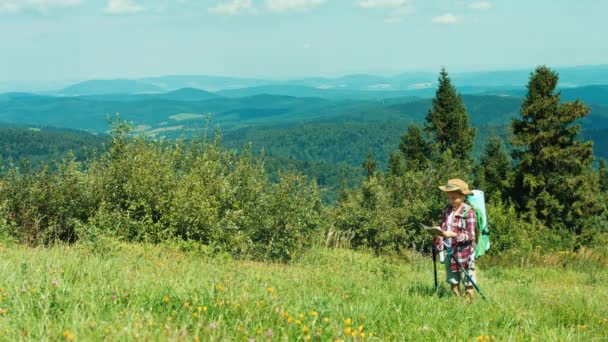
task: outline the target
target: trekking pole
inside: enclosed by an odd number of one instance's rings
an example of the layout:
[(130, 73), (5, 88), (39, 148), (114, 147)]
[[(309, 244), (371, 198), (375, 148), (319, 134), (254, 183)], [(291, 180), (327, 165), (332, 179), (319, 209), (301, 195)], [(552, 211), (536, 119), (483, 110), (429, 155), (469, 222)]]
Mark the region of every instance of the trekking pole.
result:
[(438, 289), (438, 279), (436, 262), (437, 252), (436, 248), (433, 243), (432, 248), (432, 257), (433, 261), (434, 277), (434, 287), (435, 293)]
[(459, 268), (466, 276), (476, 290), (484, 300), (485, 301), (489, 303), (489, 301), (488, 300), (479, 287), (472, 278), (466, 270), (465, 270), (456, 257), (453, 253), (453, 249), (449, 248), (448, 252), (455, 262)]

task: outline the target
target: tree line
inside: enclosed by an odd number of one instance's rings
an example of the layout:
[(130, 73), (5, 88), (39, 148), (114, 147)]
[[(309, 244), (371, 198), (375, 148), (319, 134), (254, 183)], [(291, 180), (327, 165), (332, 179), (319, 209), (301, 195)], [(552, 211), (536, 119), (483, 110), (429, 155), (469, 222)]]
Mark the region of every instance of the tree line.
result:
[(478, 162), (470, 158), (476, 130), (470, 126), (466, 107), (444, 68), (440, 73), (438, 89), (422, 128), (412, 125), (402, 137), (399, 149), (390, 155), (387, 173), (378, 172), (372, 154), (362, 164), (368, 175), (360, 190), (344, 191), (335, 209), (339, 214), (334, 224), (342, 230), (355, 232), (354, 245), (372, 247), (376, 252), (391, 251), (418, 245), (424, 247), (428, 242), (421, 233), (417, 223), (436, 221), (446, 201), (436, 187), (450, 178), (468, 179), (475, 187), (485, 191), (490, 223), (493, 227), (493, 242), (497, 251), (512, 248), (529, 249), (533, 246), (570, 249), (605, 244), (608, 230), (606, 172), (606, 162), (600, 159), (599, 170), (592, 168), (593, 157), (592, 142), (579, 140), (579, 120), (589, 114), (589, 108), (579, 100), (563, 103), (557, 91), (558, 74), (545, 66), (540, 66), (530, 75), (527, 94), (522, 103), (520, 116), (512, 121), (509, 132), (512, 149), (509, 154), (501, 138), (494, 137), (489, 140)]
[(13, 164), (0, 177), (0, 239), (44, 246), (59, 241), (101, 244), (108, 239), (157, 243), (174, 240), (208, 253), (228, 253), (234, 256), (262, 260), (290, 261), (314, 242), (370, 249), (379, 254), (398, 253), (407, 249), (426, 250), (431, 241), (418, 224), (436, 222), (446, 200), (436, 187), (450, 178), (463, 178), (486, 192), (488, 214), (492, 228), (493, 253), (509, 250), (525, 250), (537, 246), (566, 249), (605, 244), (608, 240), (607, 208), (608, 178), (606, 163), (600, 160), (599, 169), (592, 168), (593, 156), (591, 143), (579, 140), (577, 121), (590, 111), (581, 101), (562, 103), (556, 89), (558, 74), (541, 65), (530, 76), (527, 95), (522, 104), (521, 113), (511, 124), (510, 154), (500, 138), (490, 139), (478, 163), (471, 156), (476, 130), (470, 126), (466, 107), (444, 68), (439, 75), (439, 86), (423, 127), (411, 125), (401, 137), (399, 150), (389, 154), (387, 172), (381, 172), (372, 152), (363, 163), (364, 176), (360, 186), (353, 189), (344, 185), (334, 206), (323, 205), (321, 192), (315, 181), (294, 172), (268, 171), (267, 160), (246, 148), (240, 152), (222, 147), (220, 133), (186, 141), (152, 140), (144, 136), (132, 137), (130, 124), (114, 117), (109, 145), (83, 161), (69, 155), (51, 167), (47, 165), (34, 169)]

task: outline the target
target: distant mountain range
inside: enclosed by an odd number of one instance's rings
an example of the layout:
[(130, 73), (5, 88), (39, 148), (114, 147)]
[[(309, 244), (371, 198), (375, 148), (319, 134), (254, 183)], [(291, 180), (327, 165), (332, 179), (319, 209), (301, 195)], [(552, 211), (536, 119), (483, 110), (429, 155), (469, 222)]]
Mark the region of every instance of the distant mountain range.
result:
[[(410, 96), (429, 97), (434, 95), (439, 70), (435, 72), (407, 72), (392, 76), (382, 76), (363, 74), (348, 75), (340, 77), (320, 77), (286, 80), (280, 80), (198, 75), (186, 75), (151, 77), (135, 79), (89, 80), (78, 82), (57, 81), (53, 82), (33, 81), (0, 81), (0, 92), (10, 92), (14, 91), (50, 94), (64, 96), (81, 96), (107, 94), (163, 93), (184, 88), (193, 88), (213, 92), (222, 92), (228, 96), (244, 93), (246, 88), (269, 89), (280, 89), (282, 93), (270, 92), (279, 95), (293, 95), (293, 91), (301, 87), (315, 97), (336, 97), (373, 96), (379, 97)], [(450, 73), (453, 82), (460, 92), (464, 94), (525, 92), (525, 86), (533, 69), (519, 70), (460, 72)], [(608, 84), (608, 65), (555, 68), (560, 76), (560, 87), (567, 88), (604, 84)], [(388, 92), (388, 94), (375, 95), (356, 93), (362, 91), (369, 92)]]
[[(85, 130), (94, 134), (104, 134), (110, 129), (105, 116), (118, 113), (134, 125), (136, 132), (154, 137), (193, 136), (201, 132), (209, 116), (211, 127), (220, 126), (230, 147), (237, 147), (249, 141), (280, 158), (294, 158), (303, 161), (325, 161), (358, 167), (368, 149), (373, 151), (383, 166), (390, 151), (396, 148), (399, 137), (406, 129), (408, 124), (422, 124), (435, 94), (437, 73), (404, 73), (390, 77), (360, 74), (333, 78), (312, 78), (284, 81), (208, 76), (171, 76), (125, 80), (92, 80), (68, 85), (53, 92), (16, 92), (0, 93), (0, 123), (30, 127), (55, 127)], [(476, 154), (490, 135), (504, 136), (512, 119), (518, 116), (530, 70), (450, 74), (453, 82), (461, 94), (469, 112), (471, 124), (478, 128)], [(562, 101), (579, 99), (591, 107), (591, 114), (580, 122), (583, 128), (582, 137), (595, 141), (595, 151), (598, 156), (608, 157), (608, 65), (559, 69)]]

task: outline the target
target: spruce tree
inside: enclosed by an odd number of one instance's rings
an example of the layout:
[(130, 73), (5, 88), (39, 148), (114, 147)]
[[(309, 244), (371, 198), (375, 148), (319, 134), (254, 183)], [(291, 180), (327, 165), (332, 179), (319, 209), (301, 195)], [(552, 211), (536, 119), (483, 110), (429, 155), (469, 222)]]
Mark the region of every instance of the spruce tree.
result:
[(410, 125), (406, 134), (402, 135), (399, 148), (406, 161), (407, 167), (410, 170), (417, 170), (422, 169), (428, 165), (431, 157), (432, 151), (431, 147), (428, 142), (424, 139), (422, 131), (415, 125)]
[(372, 150), (368, 151), (367, 158), (363, 161), (362, 166), (366, 172), (366, 175), (367, 179), (374, 177), (376, 172), (377, 166), (377, 162), (373, 157)]
[(439, 85), (432, 103), (433, 105), (426, 116), (425, 131), (429, 133), (435, 143), (437, 151), (441, 154), (450, 149), (453, 157), (462, 160), (468, 160), (473, 147), (473, 142), (476, 130), (469, 126), (468, 114), (461, 97), (453, 86), (446, 70), (442, 68), (438, 81)]
[(504, 146), (501, 137), (493, 136), (488, 142), (478, 164), (475, 169), (476, 179), (477, 186), (485, 192), (486, 200), (496, 200), (500, 198), (505, 199), (510, 185), (510, 180), (512, 172), (512, 164), (508, 154)]
[(513, 120), (512, 127), (514, 136), (512, 142), (514, 149), (512, 154), (517, 163), (514, 191), (514, 197), (521, 211), (542, 221), (554, 229), (567, 229), (580, 234), (585, 226), (584, 221), (600, 212), (601, 206), (587, 177), (593, 158), (592, 143), (577, 140), (580, 128), (575, 122), (588, 115), (590, 109), (580, 101), (561, 103), (559, 92), (555, 92), (558, 81), (558, 74), (545, 66), (540, 66), (529, 76), (528, 91), (521, 108), (521, 117)]
[(403, 164), (403, 159), (399, 152), (392, 152), (388, 160), (387, 173), (392, 176), (398, 177), (402, 176), (405, 172), (405, 168)]

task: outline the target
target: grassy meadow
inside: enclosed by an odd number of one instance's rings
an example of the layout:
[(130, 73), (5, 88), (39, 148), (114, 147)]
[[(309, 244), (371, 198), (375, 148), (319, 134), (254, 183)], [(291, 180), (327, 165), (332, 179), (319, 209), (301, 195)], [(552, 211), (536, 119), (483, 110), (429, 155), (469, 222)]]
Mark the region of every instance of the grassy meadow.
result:
[(491, 303), (485, 303), (478, 295), (472, 304), (451, 296), (445, 284), (434, 294), (431, 258), (414, 253), (388, 259), (350, 250), (315, 247), (291, 264), (272, 264), (235, 260), (229, 257), (210, 256), (169, 245), (124, 244), (112, 242), (101, 247), (83, 244), (46, 248), (29, 248), (22, 246), (0, 246), (0, 340), (89, 341), (93, 340), (192, 341), (226, 340), (233, 341), (335, 340), (356, 341), (370, 340), (469, 341), (588, 341), (608, 339), (608, 296), (607, 253), (598, 251), (534, 253), (526, 256), (511, 254), (500, 257), (488, 256), (480, 261), (478, 281)]

